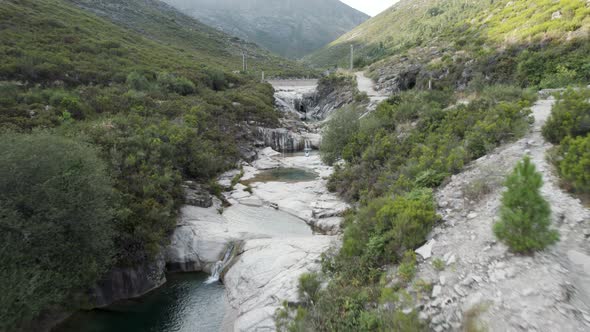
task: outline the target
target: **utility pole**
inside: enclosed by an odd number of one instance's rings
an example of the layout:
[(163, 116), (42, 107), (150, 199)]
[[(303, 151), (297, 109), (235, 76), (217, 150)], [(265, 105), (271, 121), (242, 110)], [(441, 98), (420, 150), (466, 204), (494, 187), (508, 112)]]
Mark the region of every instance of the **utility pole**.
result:
[(243, 72), (246, 72), (247, 69), (246, 58), (245, 52), (242, 52), (243, 60)]
[(350, 58), (350, 71), (352, 72), (354, 68), (354, 45), (351, 44), (350, 47), (351, 51)]
[(262, 78), (261, 76), (261, 82), (264, 83), (265, 79), (265, 74), (263, 70), (262, 72), (262, 76), (261, 74)]

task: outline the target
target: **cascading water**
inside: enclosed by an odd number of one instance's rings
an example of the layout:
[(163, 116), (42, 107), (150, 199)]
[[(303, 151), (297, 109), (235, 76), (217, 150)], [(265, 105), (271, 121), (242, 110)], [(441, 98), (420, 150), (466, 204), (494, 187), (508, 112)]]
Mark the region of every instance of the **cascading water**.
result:
[(308, 157), (310, 156), (312, 150), (311, 141), (307, 139), (305, 139), (305, 146), (304, 148), (305, 156)]
[(210, 277), (205, 281), (205, 284), (212, 284), (217, 282), (220, 280), (221, 274), (227, 265), (232, 259), (235, 246), (232, 242), (228, 247), (224, 255), (223, 259), (215, 263), (212, 269), (212, 273)]

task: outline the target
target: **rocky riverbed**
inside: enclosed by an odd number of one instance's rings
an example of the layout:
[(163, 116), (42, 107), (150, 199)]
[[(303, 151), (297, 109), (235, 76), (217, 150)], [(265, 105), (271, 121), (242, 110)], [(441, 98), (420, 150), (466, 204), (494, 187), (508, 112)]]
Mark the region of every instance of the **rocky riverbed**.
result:
[[(259, 152), (259, 157), (251, 164), (243, 163), (240, 170), (229, 172), (219, 178), (220, 185), (228, 187), (234, 182), (233, 189), (224, 193), (224, 197), (232, 206), (224, 207), (219, 199), (214, 198), (211, 207), (185, 206), (182, 210), (182, 216), (167, 252), (168, 267), (181, 271), (205, 271), (213, 274), (229, 248), (235, 247), (232, 258), (223, 268), (221, 278), (226, 287), (227, 300), (230, 309), (226, 319), (226, 329), (235, 331), (274, 330), (274, 313), (286, 301), (296, 302), (299, 275), (319, 268), (320, 255), (336, 244), (342, 214), (348, 206), (326, 190), (326, 179), (332, 172), (332, 168), (322, 164), (317, 153), (306, 157), (304, 153), (284, 155), (267, 147)], [(266, 180), (265, 173), (277, 168), (307, 172), (316, 176), (299, 180), (288, 177)], [(238, 174), (243, 174), (239, 184), (235, 180)]]

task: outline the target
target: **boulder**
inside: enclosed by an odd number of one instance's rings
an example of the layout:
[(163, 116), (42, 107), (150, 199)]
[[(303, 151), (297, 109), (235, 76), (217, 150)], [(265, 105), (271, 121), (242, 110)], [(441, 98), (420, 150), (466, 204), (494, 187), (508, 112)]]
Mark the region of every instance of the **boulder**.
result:
[(213, 204), (212, 196), (209, 194), (208, 190), (204, 189), (201, 185), (191, 181), (186, 181), (182, 187), (183, 187), (185, 198), (185, 204), (195, 206), (206, 208), (211, 207)]
[(429, 259), (432, 255), (432, 249), (434, 245), (435, 243), (436, 245), (436, 240), (433, 239), (429, 241), (426, 244), (415, 251), (418, 254), (424, 259)]

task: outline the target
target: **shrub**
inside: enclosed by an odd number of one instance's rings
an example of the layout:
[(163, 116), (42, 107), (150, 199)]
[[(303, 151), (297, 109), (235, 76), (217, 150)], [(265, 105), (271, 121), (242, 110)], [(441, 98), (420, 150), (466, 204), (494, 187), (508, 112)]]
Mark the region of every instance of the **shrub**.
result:
[(343, 108), (337, 111), (330, 120), (324, 130), (322, 142), (320, 151), (322, 160), (327, 164), (331, 165), (341, 158), (344, 149), (350, 140), (359, 130), (359, 113), (353, 106)]
[(549, 203), (540, 195), (540, 189), (543, 184), (542, 176), (536, 169), (528, 156), (516, 166), (514, 171), (507, 179), (505, 184), (508, 190), (502, 196), (501, 219), (494, 226), (494, 232), (498, 238), (507, 244), (513, 252), (528, 253), (541, 250), (554, 243), (559, 239), (558, 232), (549, 229), (551, 213)]
[(211, 89), (218, 91), (224, 90), (226, 87), (228, 83), (227, 79), (224, 72), (220, 70), (213, 69), (209, 69), (207, 72), (208, 78), (208, 84)]
[(568, 137), (564, 140), (559, 148), (558, 153), (562, 159), (558, 164), (560, 174), (572, 187), (576, 192), (590, 193), (590, 134), (585, 137), (572, 138)]
[(404, 251), (413, 249), (424, 241), (438, 217), (436, 213), (431, 190), (423, 189), (414, 191), (408, 194), (394, 198), (379, 198), (369, 202), (366, 207), (359, 210), (356, 223), (349, 225), (346, 229), (342, 251), (344, 255), (351, 256), (358, 255), (377, 264), (395, 261), (402, 255)]
[(416, 271), (416, 254), (412, 251), (407, 251), (404, 255), (402, 260), (398, 268), (398, 275), (401, 281), (405, 283), (409, 282), (414, 278)]
[(445, 269), (445, 263), (442, 259), (438, 258), (436, 258), (432, 261), (432, 265), (437, 271), (441, 271)]
[(303, 274), (299, 280), (299, 300), (305, 303), (312, 305), (317, 302), (319, 293), (321, 289), (321, 282), (317, 274)]
[(184, 96), (196, 93), (196, 88), (195, 84), (191, 81), (183, 77), (178, 77), (172, 74), (168, 73), (160, 73), (157, 78), (158, 84), (164, 89), (168, 92), (175, 93)]
[(416, 179), (415, 182), (416, 187), (425, 188), (433, 188), (438, 187), (442, 183), (444, 179), (451, 174), (445, 173), (439, 173), (431, 169), (429, 169), (419, 174)]
[(129, 87), (129, 88), (140, 91), (145, 91), (149, 89), (150, 85), (146, 77), (140, 73), (136, 72), (132, 72), (127, 76), (126, 83)]
[(0, 330), (14, 330), (17, 325), (34, 319), (49, 308), (58, 309), (64, 306), (68, 309), (77, 305), (74, 295), (94, 283), (110, 265), (113, 252), (113, 190), (103, 162), (98, 159), (96, 151), (92, 147), (57, 136), (41, 133), (31, 135), (17, 134), (1, 135), (0, 140), (0, 228), (0, 281)]
[(501, 175), (492, 168), (485, 168), (479, 176), (471, 181), (472, 182), (465, 183), (462, 189), (465, 199), (466, 197), (469, 201), (478, 202), (485, 198), (485, 197), (493, 192), (501, 185), (505, 176)]
[(576, 91), (570, 89), (565, 92), (557, 103), (553, 107), (551, 115), (542, 129), (543, 136), (549, 141), (555, 144), (559, 144), (566, 136), (584, 136), (590, 132), (590, 89), (585, 89)]

